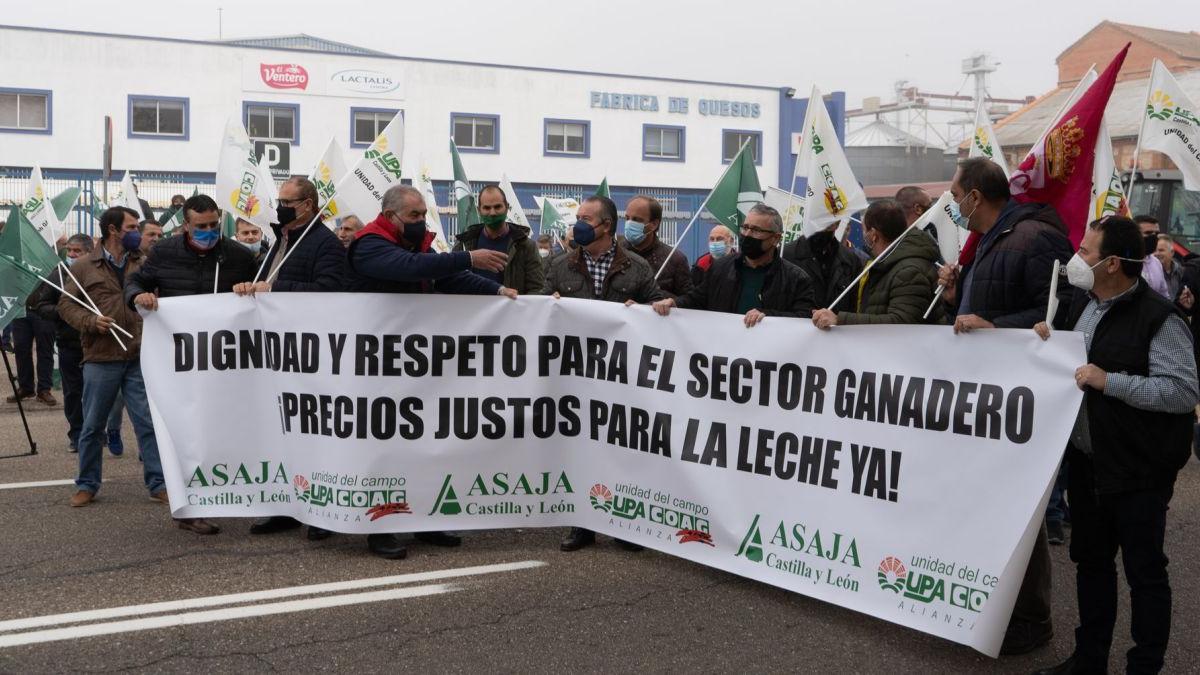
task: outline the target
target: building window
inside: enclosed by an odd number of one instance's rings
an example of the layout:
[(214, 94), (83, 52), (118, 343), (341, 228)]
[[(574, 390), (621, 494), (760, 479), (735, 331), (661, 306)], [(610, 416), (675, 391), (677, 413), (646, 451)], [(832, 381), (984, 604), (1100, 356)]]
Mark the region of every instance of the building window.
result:
[(661, 161), (685, 161), (685, 128), (680, 126), (666, 126), (645, 124), (643, 128), (643, 140), (642, 155), (644, 160)]
[(128, 99), (129, 115), (128, 137), (179, 140), (188, 140), (189, 99), (185, 98), (130, 95)]
[(399, 111), (394, 109), (358, 108), (351, 108), (351, 147), (369, 147), (388, 125)]
[(460, 151), (473, 152), (498, 153), (499, 149), (498, 138), (499, 116), (469, 113), (451, 113), (452, 134), (455, 144)]
[(299, 104), (256, 102), (248, 102), (243, 103), (244, 125), (250, 138), (256, 140), (287, 142), (297, 146), (299, 142)]
[(26, 133), (42, 133), (49, 134), (51, 130), (51, 92), (46, 90), (8, 89), (0, 88), (0, 131)]
[(590, 122), (578, 120), (546, 119), (544, 135), (544, 155), (556, 156), (590, 157)]
[(730, 163), (737, 154), (743, 143), (749, 140), (751, 144), (749, 148), (754, 164), (762, 166), (762, 132), (745, 130), (723, 130), (722, 143), (722, 163)]

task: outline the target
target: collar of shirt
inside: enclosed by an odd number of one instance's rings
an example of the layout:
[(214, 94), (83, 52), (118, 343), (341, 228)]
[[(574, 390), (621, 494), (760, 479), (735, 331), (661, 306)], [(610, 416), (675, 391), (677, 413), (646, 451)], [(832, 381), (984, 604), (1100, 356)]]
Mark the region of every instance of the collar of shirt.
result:
[(616, 241), (614, 239), (609, 249), (597, 257), (593, 257), (585, 247), (581, 249), (583, 254), (588, 261), (596, 263), (605, 262), (615, 255), (616, 249)]
[(1135, 282), (1127, 289), (1105, 300), (1101, 300), (1092, 292), (1088, 290), (1088, 295), (1092, 304), (1095, 304), (1097, 309), (1106, 310), (1110, 308), (1115, 302), (1131, 293), (1136, 289), (1138, 285), (1135, 278)]
[(114, 257), (108, 249), (102, 246), (101, 248), (105, 259), (116, 268), (120, 269), (123, 268), (128, 258), (128, 254), (123, 255), (119, 262)]

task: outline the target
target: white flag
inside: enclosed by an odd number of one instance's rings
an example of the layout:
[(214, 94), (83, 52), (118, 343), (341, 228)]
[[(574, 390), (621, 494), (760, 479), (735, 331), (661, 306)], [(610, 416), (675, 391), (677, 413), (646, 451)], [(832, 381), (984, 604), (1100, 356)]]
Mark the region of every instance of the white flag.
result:
[(1158, 151), (1168, 156), (1178, 167), (1183, 177), (1184, 189), (1191, 191), (1200, 191), (1200, 112), (1165, 66), (1156, 59), (1153, 65), (1140, 148)]
[(326, 208), (332, 214), (352, 214), (357, 216), (365, 223), (372, 221), (380, 212), (380, 204), (384, 194), (390, 187), (400, 184), (405, 132), (404, 126), (403, 111), (399, 111), (364, 153), (356, 165), (337, 182), (334, 195), (329, 199)]
[(418, 175), (413, 185), (420, 191), (424, 198), (427, 210), (426, 220), (427, 228), (434, 232), (435, 236), (432, 248), (435, 252), (442, 253), (448, 252), (452, 249), (445, 235), (444, 228), (441, 221), (435, 194), (431, 178), (431, 171), (422, 158)]
[(814, 85), (810, 98), (810, 127), (804, 130), (806, 135), (804, 142), (806, 146), (799, 156), (808, 162), (803, 174), (808, 177), (803, 218), (803, 234), (807, 237), (867, 207), (868, 203), (865, 193), (855, 177), (836, 135), (836, 131), (825, 107), (819, 90)]
[(976, 114), (974, 128), (974, 134), (970, 144), (968, 157), (986, 157), (1000, 166), (1007, 177), (1010, 173), (990, 119), (986, 111), (985, 101), (980, 101)]
[(517, 194), (506, 174), (502, 174), (500, 186), (505, 195), (509, 205), (507, 220), (512, 223), (520, 225), (526, 228), (530, 228), (530, 225), (521, 205)]
[(1107, 128), (1106, 119), (1102, 119), (1095, 150), (1091, 196), (1092, 202), (1091, 219), (1097, 219), (1110, 215), (1128, 215), (1128, 210), (1125, 201), (1123, 188), (1114, 157), (1111, 139)]
[(26, 200), (20, 205), (20, 210), (42, 237), (50, 246), (54, 247), (58, 236), (62, 231), (62, 225), (51, 205), (48, 193), (44, 185), (42, 173), (39, 166), (34, 166), (31, 173)]
[(273, 181), (264, 181), (254, 156), (254, 147), (240, 121), (230, 118), (227, 122), (220, 151), (215, 189), (217, 204), (227, 213), (255, 224), (265, 231), (278, 219), (270, 195), (274, 186)]
[(950, 215), (949, 205), (953, 200), (950, 192), (946, 191), (941, 196), (914, 224), (916, 228), (925, 231), (928, 225), (932, 224), (937, 232), (937, 240), (940, 252), (945, 263), (949, 265), (957, 264), (963, 242), (965, 231), (956, 225)]
[(122, 180), (120, 192), (109, 205), (110, 207), (115, 206), (120, 206), (128, 208), (139, 214), (138, 218), (139, 222), (143, 221), (150, 217), (150, 214), (143, 213), (136, 189), (133, 184), (131, 171), (126, 171)]
[(780, 213), (783, 221), (784, 243), (789, 243), (799, 236), (802, 230), (804, 197), (797, 195), (776, 187), (768, 187), (765, 192), (764, 199), (765, 204), (774, 208)]
[(544, 202), (549, 201), (557, 213), (560, 217), (561, 226), (566, 227), (570, 227), (574, 225), (576, 221), (576, 214), (581, 202), (573, 198), (563, 198), (538, 196), (534, 198), (539, 210), (544, 210)]
[[(346, 175), (347, 171), (343, 152), (335, 137), (331, 137), (325, 149), (309, 177), (316, 187), (318, 198), (318, 208), (324, 208), (336, 191), (336, 184)], [(341, 214), (333, 212), (325, 208), (326, 213), (331, 216), (341, 218), (350, 215), (356, 215), (365, 223), (373, 219), (375, 214), (355, 214), (347, 213)], [(332, 219), (328, 222), (332, 226)]]

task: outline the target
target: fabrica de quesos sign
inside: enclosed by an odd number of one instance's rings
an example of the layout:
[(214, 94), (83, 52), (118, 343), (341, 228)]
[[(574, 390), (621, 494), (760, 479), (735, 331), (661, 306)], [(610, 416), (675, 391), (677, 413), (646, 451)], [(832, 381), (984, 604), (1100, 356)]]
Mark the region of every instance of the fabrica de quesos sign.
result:
[(345, 70), (335, 73), (330, 79), (348, 89), (363, 93), (384, 93), (396, 90), (399, 86), (399, 82), (391, 76), (377, 71), (363, 70)]

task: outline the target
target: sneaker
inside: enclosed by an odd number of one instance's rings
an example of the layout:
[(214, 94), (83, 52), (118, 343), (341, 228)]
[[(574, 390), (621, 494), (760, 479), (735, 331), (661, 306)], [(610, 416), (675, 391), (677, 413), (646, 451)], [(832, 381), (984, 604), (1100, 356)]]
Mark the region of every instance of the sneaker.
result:
[(110, 451), (113, 456), (121, 456), (123, 453), (123, 443), (119, 429), (107, 430), (107, 444)]
[(38, 401), (48, 406), (56, 406), (58, 402), (49, 390), (37, 392), (36, 397)]
[(26, 391), (18, 391), (14, 394), (5, 398), (8, 403), (15, 403), (21, 400), (32, 398), (36, 395), (32, 392)]
[(1046, 525), (1047, 529), (1047, 535), (1048, 543), (1052, 545), (1064, 545), (1066, 542), (1066, 538), (1063, 523), (1060, 521), (1047, 521)]

